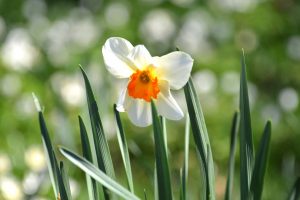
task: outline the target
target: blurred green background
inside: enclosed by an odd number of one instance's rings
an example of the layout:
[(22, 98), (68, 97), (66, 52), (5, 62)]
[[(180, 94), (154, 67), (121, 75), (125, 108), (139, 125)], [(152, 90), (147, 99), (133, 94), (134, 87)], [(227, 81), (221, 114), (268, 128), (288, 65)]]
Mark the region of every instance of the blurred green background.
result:
[[(299, 92), (300, 88), (300, 2), (296, 0), (214, 0), (208, 1), (186, 0), (124, 0), (120, 1), (78, 0), (0, 0), (0, 199), (30, 199), (41, 200), (54, 198), (47, 172), (37, 118), (37, 113), (30, 93), (35, 92), (41, 102), (54, 145), (60, 144), (81, 152), (77, 117), (80, 113), (88, 125), (88, 117), (84, 86), (79, 69), (79, 63), (87, 71), (100, 107), (100, 112), (110, 144), (118, 179), (125, 184), (123, 164), (117, 142), (112, 107), (118, 96), (116, 81), (106, 70), (103, 64), (101, 48), (107, 38), (114, 36), (124, 37), (134, 44), (145, 44), (153, 56), (165, 54), (178, 48), (192, 55), (195, 60), (193, 76), (206, 119), (215, 163), (216, 177), (216, 191), (218, 199), (222, 199), (225, 187), (229, 152), (229, 134), (233, 112), (238, 108), (239, 77), (241, 49), (244, 48), (248, 70), (249, 88), (255, 146), (260, 137), (266, 120), (271, 118), (273, 127), (269, 164), (265, 179), (264, 199), (284, 199), (299, 172), (300, 142)], [(132, 162), (134, 182), (138, 195), (142, 196), (145, 187), (150, 197), (153, 192), (154, 155), (151, 128), (138, 128), (130, 123), (125, 112), (122, 116), (126, 129)], [(169, 150), (174, 190), (178, 197), (179, 171), (183, 162), (184, 119), (178, 122), (167, 121)], [(199, 199), (201, 181), (194, 146), (191, 142), (189, 187), (190, 199)], [(74, 199), (87, 199), (87, 195), (84, 174), (66, 162), (71, 177), (71, 185)], [(235, 199), (239, 199), (239, 186), (238, 159), (236, 159)], [(182, 108), (186, 109), (183, 91), (175, 91), (174, 95)]]

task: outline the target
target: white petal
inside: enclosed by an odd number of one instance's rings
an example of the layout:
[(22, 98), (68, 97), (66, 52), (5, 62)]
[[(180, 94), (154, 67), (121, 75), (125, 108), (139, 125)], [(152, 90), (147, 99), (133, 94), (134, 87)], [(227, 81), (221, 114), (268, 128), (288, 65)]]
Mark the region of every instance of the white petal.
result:
[(131, 122), (137, 126), (144, 127), (148, 126), (152, 124), (151, 105), (150, 103), (140, 99), (136, 99), (132, 98), (127, 95), (126, 98), (127, 104), (126, 102), (125, 109), (128, 113), (129, 118)]
[(177, 90), (183, 87), (187, 82), (190, 76), (191, 71), (193, 64), (193, 60), (189, 54), (182, 52), (178, 51), (167, 54), (161, 57), (154, 57), (154, 61), (156, 66), (157, 64), (157, 69), (158, 75), (161, 80), (165, 80), (169, 82), (171, 89), (173, 89)]
[(184, 115), (181, 109), (171, 94), (169, 85), (167, 81), (161, 81), (160, 84), (160, 92), (157, 99), (156, 104), (158, 112), (158, 114), (172, 120), (178, 120), (182, 118), (183, 118)]
[(116, 109), (120, 112), (125, 112), (125, 108), (124, 106), (126, 99), (127, 91), (127, 87), (125, 87), (121, 92), (120, 97), (119, 95), (118, 101), (116, 105)]
[(143, 69), (143, 68), (148, 66), (148, 65), (152, 64), (152, 57), (148, 50), (146, 49), (144, 45), (138, 45), (133, 48), (128, 57), (134, 62), (135, 66), (139, 69)]
[(108, 71), (118, 78), (128, 78), (134, 71), (134, 69), (132, 63), (128, 57), (129, 54), (133, 48), (134, 48), (130, 42), (122, 38), (116, 37), (112, 37), (107, 40), (104, 45), (102, 49), (103, 59), (104, 57), (104, 62)]

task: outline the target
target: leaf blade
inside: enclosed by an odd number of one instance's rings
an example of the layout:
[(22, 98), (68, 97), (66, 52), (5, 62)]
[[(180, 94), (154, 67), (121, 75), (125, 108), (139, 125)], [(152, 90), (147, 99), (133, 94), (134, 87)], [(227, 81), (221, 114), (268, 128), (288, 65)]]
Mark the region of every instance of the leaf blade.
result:
[(191, 77), (185, 86), (184, 85), (184, 90), (188, 111), (190, 117), (193, 136), (199, 155), (200, 161), (203, 165), (205, 176), (205, 185), (206, 189), (205, 193), (206, 199), (215, 199), (214, 183), (215, 183), (213, 158), (211, 152), (211, 148), (210, 144), (207, 130), (204, 117), (201, 106), (194, 87)]
[(131, 166), (128, 148), (126, 137), (122, 124), (121, 120), (120, 115), (116, 108), (116, 104), (114, 104), (114, 112), (117, 125), (118, 128), (117, 135), (120, 148), (123, 162), (125, 169), (127, 180), (128, 187), (131, 192), (134, 193), (134, 189), (133, 182)]
[(171, 187), (170, 174), (166, 146), (166, 142), (164, 141), (165, 137), (162, 130), (161, 123), (158, 117), (156, 108), (153, 101), (151, 101), (151, 107), (152, 115), (153, 127), (155, 146), (156, 169), (157, 175), (158, 190), (159, 200), (171, 200), (172, 198), (172, 191)]
[(270, 145), (271, 135), (271, 123), (272, 122), (268, 121), (265, 127), (263, 134), (261, 138), (259, 147), (257, 153), (253, 172), (251, 182), (251, 186), (250, 188), (253, 195), (253, 198), (258, 200), (261, 199), (263, 189), (264, 177), (267, 165), (268, 154)]
[[(83, 157), (89, 161), (90, 162), (94, 161), (93, 160), (90, 144), (86, 128), (83, 121), (81, 117), (79, 115), (79, 121), (80, 133), (82, 148)], [(97, 182), (93, 179), (87, 174), (86, 173), (86, 178), (88, 190), (89, 199), (92, 200), (96, 200), (100, 199), (103, 200), (104, 198), (104, 192), (102, 186), (103, 185), (98, 184), (97, 186)]]
[(248, 93), (247, 80), (246, 67), (244, 53), (242, 56), (242, 66), (240, 84), (240, 183), (241, 199), (248, 199), (250, 194), (250, 187), (252, 172), (254, 156), (252, 137), (251, 119)]
[(55, 164), (56, 161), (53, 153), (53, 149), (51, 141), (46, 124), (44, 118), (43, 114), (40, 110), (38, 114), (40, 129), (42, 137), (43, 145), (46, 156), (47, 163), (48, 167), (48, 170), (50, 178), (55, 195), (56, 199), (57, 198), (59, 190), (58, 185), (56, 173), (56, 169)]
[(299, 200), (300, 196), (300, 177), (298, 177), (293, 186), (291, 190), (289, 195), (288, 200)]
[(231, 129), (231, 133), (230, 150), (230, 155), (228, 167), (228, 175), (227, 179), (225, 196), (225, 200), (229, 200), (232, 199), (232, 195), (233, 181), (234, 173), (235, 155), (236, 147), (237, 137), (239, 129), (239, 116), (238, 112), (235, 112), (233, 117)]
[(140, 198), (139, 198), (135, 195), (119, 184), (111, 178), (96, 167), (91, 163), (85, 159), (79, 156), (73, 152), (65, 148), (61, 147), (60, 150), (63, 155), (70, 161), (75, 165), (88, 174), (96, 180), (98, 181), (104, 186), (116, 194), (125, 199), (130, 200), (140, 200)]
[(190, 122), (189, 115), (187, 114), (185, 126), (185, 138), (184, 155), (184, 162), (183, 167), (181, 173), (181, 194), (180, 199), (185, 200), (187, 199), (187, 188), (188, 174), (188, 170), (189, 152), (189, 145), (190, 127)]

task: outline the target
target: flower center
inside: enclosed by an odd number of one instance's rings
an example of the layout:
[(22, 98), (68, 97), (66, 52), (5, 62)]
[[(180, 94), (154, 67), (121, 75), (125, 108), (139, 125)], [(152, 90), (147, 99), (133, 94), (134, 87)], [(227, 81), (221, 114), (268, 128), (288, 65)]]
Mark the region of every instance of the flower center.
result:
[(133, 97), (134, 98), (144, 99), (145, 101), (150, 102), (152, 98), (157, 99), (157, 96), (160, 91), (160, 90), (158, 86), (158, 81), (155, 69), (152, 65), (150, 65), (144, 70), (138, 70), (134, 73), (131, 75), (129, 83), (127, 87), (129, 96)]

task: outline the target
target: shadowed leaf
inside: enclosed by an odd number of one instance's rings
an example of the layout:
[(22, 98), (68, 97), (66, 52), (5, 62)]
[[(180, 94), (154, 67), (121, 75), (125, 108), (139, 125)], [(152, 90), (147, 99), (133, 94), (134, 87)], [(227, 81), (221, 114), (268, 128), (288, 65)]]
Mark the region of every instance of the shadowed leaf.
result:
[(171, 200), (172, 198), (172, 192), (171, 187), (170, 174), (168, 160), (166, 146), (165, 140), (164, 142), (165, 137), (162, 130), (161, 123), (158, 117), (156, 108), (153, 101), (151, 101), (152, 117), (153, 123), (153, 127), (155, 146), (156, 169), (157, 175), (158, 192), (159, 200)]
[(239, 129), (239, 116), (238, 112), (235, 112), (233, 118), (231, 129), (231, 133), (230, 148), (230, 154), (228, 170), (228, 174), (226, 186), (225, 198), (223, 199), (227, 200), (231, 200), (232, 198), (232, 189), (233, 185), (234, 171), (235, 157), (236, 145), (237, 137)]
[(244, 54), (242, 57), (242, 66), (240, 82), (240, 185), (241, 199), (249, 199), (250, 191), (250, 185), (252, 173), (254, 156), (252, 137), (251, 121), (250, 114), (249, 102), (247, 82), (246, 68)]
[(251, 182), (251, 186), (250, 188), (254, 199), (256, 200), (260, 200), (262, 195), (264, 179), (265, 171), (266, 171), (269, 148), (269, 147), (271, 136), (271, 123), (272, 122), (268, 121), (265, 127), (264, 132), (260, 141), (260, 144), (257, 153), (253, 172)]

